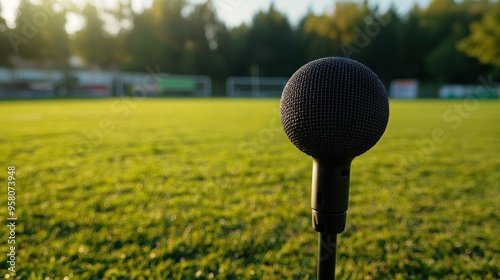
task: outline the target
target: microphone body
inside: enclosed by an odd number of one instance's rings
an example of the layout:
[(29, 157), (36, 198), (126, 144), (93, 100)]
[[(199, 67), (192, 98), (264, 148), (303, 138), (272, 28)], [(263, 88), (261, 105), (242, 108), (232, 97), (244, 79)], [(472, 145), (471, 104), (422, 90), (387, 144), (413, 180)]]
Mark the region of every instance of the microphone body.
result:
[(344, 231), (348, 206), (349, 191), (350, 179), (349, 180), (351, 161), (350, 159), (338, 160), (324, 160), (313, 158), (312, 188), (311, 197), (312, 219), (313, 227), (317, 232), (328, 233), (340, 233)]

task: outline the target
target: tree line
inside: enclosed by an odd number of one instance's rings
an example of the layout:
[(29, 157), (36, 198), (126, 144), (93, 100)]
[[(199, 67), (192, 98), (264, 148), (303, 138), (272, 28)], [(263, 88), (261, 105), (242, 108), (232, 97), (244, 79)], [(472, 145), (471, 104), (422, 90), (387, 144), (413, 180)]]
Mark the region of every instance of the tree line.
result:
[[(500, 2), (484, 0), (434, 0), (426, 7), (413, 6), (406, 14), (398, 14), (396, 5), (383, 12), (366, 2), (336, 1), (333, 10), (317, 15), (309, 12), (296, 24), (291, 24), (288, 18), (271, 4), (269, 10), (256, 12), (251, 23), (229, 28), (216, 13), (217, 1), (209, 0), (201, 4), (192, 4), (185, 0), (154, 0), (151, 7), (139, 12), (134, 11), (129, 0), (122, 1), (114, 8), (98, 8), (91, 1), (82, 6), (55, 0), (21, 0), (18, 8), (14, 28), (9, 28), (0, 16), (0, 65), (12, 67), (19, 60), (66, 70), (74, 66), (69, 61), (77, 57), (86, 68), (115, 69), (130, 71), (145, 71), (146, 67), (159, 66), (161, 71), (176, 74), (208, 75), (221, 83), (230, 75), (249, 76), (253, 68), (258, 68), (260, 76), (289, 76), (302, 65), (314, 59), (329, 56), (344, 56), (360, 61), (374, 70), (387, 85), (392, 79), (415, 78), (424, 83), (438, 84), (449, 83), (476, 83), (479, 75), (492, 75), (497, 80), (500, 76)], [(65, 28), (69, 13), (84, 19), (83, 27), (70, 35)]]

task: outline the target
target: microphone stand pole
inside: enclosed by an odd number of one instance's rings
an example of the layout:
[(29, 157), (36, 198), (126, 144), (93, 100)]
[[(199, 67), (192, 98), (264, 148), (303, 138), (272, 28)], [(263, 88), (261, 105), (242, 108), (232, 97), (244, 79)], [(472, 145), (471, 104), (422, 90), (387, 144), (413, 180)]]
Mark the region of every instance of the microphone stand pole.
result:
[(318, 253), (317, 276), (317, 280), (334, 280), (335, 278), (336, 249), (337, 237), (337, 233), (319, 233), (318, 236), (319, 237), (318, 244)]

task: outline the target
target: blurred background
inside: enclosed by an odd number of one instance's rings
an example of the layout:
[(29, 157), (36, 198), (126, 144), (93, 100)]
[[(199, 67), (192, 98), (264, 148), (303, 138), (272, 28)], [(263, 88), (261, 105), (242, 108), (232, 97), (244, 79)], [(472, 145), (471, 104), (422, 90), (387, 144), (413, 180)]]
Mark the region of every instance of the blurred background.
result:
[[(497, 1), (479, 0), (418, 0), (401, 3), (380, 0), (364, 1), (302, 1), (298, 3), (287, 1), (197, 0), (112, 0), (106, 1), (0, 0), (0, 96), (10, 98), (26, 97), (117, 96), (133, 94), (144, 78), (144, 73), (153, 72), (159, 75), (149, 87), (149, 94), (159, 95), (208, 96), (244, 96), (245, 90), (259, 96), (280, 96), (281, 87), (289, 76), (302, 65), (314, 59), (329, 56), (344, 56), (360, 61), (376, 72), (394, 97), (412, 98), (419, 97), (469, 97), (474, 94), (472, 85), (488, 84), (489, 91), (481, 97), (499, 98), (495, 83), (500, 77), (500, 6)], [(255, 77), (281, 77), (268, 80)], [(241, 80), (227, 78), (233, 77), (248, 77)]]

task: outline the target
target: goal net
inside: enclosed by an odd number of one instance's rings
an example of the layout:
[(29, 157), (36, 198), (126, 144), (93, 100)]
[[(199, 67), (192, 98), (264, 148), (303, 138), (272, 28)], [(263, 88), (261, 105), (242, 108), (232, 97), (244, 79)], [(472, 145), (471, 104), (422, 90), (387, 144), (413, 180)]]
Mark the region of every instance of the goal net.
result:
[(283, 77), (233, 77), (228, 77), (226, 84), (227, 92), (227, 97), (248, 98), (264, 98), (281, 97), (284, 88), (289, 78)]

